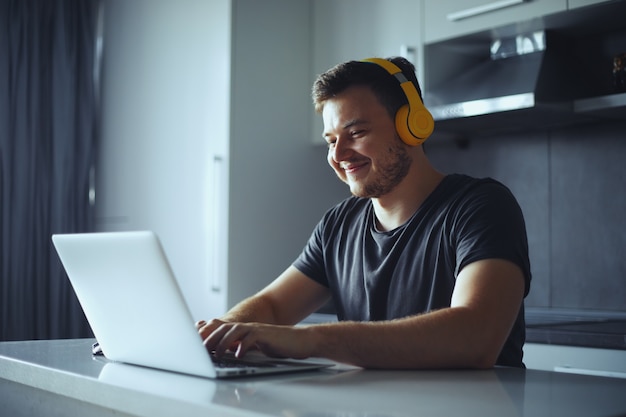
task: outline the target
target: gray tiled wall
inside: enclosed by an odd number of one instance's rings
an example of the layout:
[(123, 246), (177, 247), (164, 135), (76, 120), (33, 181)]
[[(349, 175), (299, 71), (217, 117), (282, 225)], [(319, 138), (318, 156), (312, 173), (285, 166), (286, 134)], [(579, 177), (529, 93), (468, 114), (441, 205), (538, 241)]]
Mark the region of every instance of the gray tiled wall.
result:
[(470, 140), (468, 148), (461, 148), (451, 141), (439, 141), (434, 136), (426, 149), (435, 166), (445, 172), (461, 172), (480, 177), (489, 176), (504, 182), (517, 197), (526, 219), (533, 276), (531, 292), (526, 301), (526, 306), (573, 309), (626, 311), (626, 123), (612, 122), (547, 131), (509, 134)]

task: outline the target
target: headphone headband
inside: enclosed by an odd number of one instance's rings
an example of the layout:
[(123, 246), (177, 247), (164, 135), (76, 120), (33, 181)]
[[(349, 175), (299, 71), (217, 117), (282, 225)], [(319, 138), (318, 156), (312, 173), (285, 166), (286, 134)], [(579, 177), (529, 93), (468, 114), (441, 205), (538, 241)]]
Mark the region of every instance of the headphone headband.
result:
[(422, 144), (432, 133), (434, 129), (434, 120), (431, 114), (425, 107), (414, 84), (403, 74), (401, 69), (392, 62), (381, 58), (368, 58), (361, 61), (376, 64), (384, 69), (397, 80), (404, 93), (408, 100), (408, 104), (403, 106), (397, 111), (395, 119), (396, 129), (401, 139), (408, 145), (415, 146)]

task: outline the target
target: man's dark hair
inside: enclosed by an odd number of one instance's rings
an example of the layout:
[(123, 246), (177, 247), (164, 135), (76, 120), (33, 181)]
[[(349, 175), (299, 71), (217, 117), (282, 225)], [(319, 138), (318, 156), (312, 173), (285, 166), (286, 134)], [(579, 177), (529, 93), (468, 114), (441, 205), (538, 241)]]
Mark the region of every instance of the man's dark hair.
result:
[[(326, 101), (336, 96), (351, 86), (365, 86), (370, 88), (381, 104), (385, 107), (391, 118), (394, 118), (397, 111), (400, 107), (409, 103), (398, 81), (383, 68), (375, 63), (356, 61), (349, 61), (337, 65), (319, 76), (313, 84), (312, 96), (316, 111), (321, 112)], [(400, 57), (386, 58), (401, 69), (404, 76), (414, 84), (421, 98), (421, 90), (415, 72), (415, 68), (413, 64), (404, 58)]]

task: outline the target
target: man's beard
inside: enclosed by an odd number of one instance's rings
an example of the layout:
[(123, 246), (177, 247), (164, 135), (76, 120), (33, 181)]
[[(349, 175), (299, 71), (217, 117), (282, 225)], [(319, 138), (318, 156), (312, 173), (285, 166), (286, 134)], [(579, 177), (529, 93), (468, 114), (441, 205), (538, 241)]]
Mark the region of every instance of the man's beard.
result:
[(378, 162), (377, 166), (376, 177), (356, 189), (351, 187), (351, 191), (354, 196), (366, 198), (379, 198), (391, 192), (407, 175), (411, 165), (412, 161), (403, 145), (399, 143), (389, 149), (388, 153), (383, 160)]

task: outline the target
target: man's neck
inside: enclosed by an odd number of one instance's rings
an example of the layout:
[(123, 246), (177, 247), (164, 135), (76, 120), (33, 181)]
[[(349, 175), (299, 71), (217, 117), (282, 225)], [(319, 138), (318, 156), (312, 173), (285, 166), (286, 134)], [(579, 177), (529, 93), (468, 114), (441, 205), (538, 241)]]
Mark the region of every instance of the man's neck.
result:
[(426, 161), (423, 161), (418, 164), (415, 164), (405, 179), (391, 192), (379, 198), (372, 199), (377, 222), (377, 229), (383, 231), (388, 231), (396, 228), (407, 222), (410, 218), (419, 208), (426, 199), (437, 187), (443, 179), (445, 175), (436, 170)]

